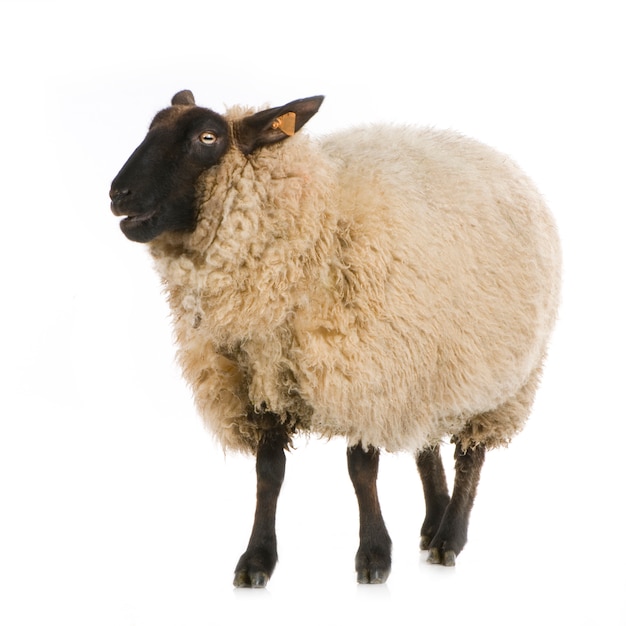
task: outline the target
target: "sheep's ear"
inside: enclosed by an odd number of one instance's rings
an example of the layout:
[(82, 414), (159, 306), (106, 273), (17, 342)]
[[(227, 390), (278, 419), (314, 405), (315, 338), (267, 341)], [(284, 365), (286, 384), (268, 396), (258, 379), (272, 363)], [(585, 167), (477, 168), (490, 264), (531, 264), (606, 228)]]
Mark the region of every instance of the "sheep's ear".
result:
[(192, 92), (189, 90), (184, 90), (175, 94), (172, 99), (171, 102), (172, 105), (195, 105), (195, 99)]
[(245, 154), (249, 154), (259, 147), (277, 142), (295, 134), (319, 109), (325, 96), (315, 96), (293, 101), (283, 106), (269, 109), (262, 111), (235, 122), (234, 127), (235, 138), (239, 148)]

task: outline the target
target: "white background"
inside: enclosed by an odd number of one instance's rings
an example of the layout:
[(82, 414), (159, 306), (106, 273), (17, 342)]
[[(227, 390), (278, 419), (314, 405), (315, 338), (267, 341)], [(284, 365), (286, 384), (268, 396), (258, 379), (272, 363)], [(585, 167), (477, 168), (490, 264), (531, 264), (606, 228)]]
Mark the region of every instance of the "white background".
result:
[[(624, 472), (624, 294), (625, 36), (621, 1), (340, 2), (187, 1), (82, 3), (18, 1), (0, 3), (1, 304), (0, 515), (0, 624), (133, 625), (432, 623), (535, 624), (626, 624)], [(308, 129), (315, 135), (363, 121), (396, 121), (456, 128), (512, 155), (534, 178), (554, 211), (563, 239), (565, 270), (563, 304), (542, 386), (526, 430), (507, 449), (488, 454), (470, 527), (470, 540), (455, 569), (429, 566), (417, 545), (423, 510), (421, 488), (411, 455), (383, 455), (379, 485), (384, 514), (394, 542), (394, 568), (386, 586), (357, 587), (352, 566), (358, 533), (356, 502), (347, 475), (343, 442), (301, 441), (289, 460), (278, 512), (280, 563), (266, 591), (231, 589), (232, 570), (248, 539), (254, 504), (254, 463), (250, 457), (225, 457), (202, 426), (176, 368), (166, 305), (145, 248), (124, 239), (108, 207), (108, 184), (143, 136), (152, 115), (182, 88), (192, 88), (199, 104), (221, 111), (225, 104), (278, 104), (322, 92), (327, 99)]]

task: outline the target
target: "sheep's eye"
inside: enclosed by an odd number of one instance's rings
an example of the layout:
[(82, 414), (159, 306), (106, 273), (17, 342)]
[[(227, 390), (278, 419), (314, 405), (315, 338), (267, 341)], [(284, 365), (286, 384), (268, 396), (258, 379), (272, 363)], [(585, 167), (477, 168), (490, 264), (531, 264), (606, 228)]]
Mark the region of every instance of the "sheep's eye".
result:
[(210, 145), (215, 143), (217, 141), (217, 137), (214, 133), (206, 131), (200, 134), (199, 137), (200, 142), (206, 145)]

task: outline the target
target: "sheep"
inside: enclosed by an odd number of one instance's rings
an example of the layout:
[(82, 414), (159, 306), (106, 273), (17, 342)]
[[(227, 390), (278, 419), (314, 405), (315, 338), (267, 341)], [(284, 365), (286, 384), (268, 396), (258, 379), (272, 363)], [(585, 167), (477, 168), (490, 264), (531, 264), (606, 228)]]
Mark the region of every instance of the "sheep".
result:
[[(145, 138), (111, 183), (111, 208), (128, 240), (147, 243), (170, 303), (180, 366), (194, 394), (198, 411), (225, 449), (256, 454), (257, 491), (255, 516), (249, 542), (235, 569), (235, 587), (266, 587), (278, 560), (274, 514), (285, 471), (285, 454), (297, 433), (346, 438), (348, 470), (359, 506), (359, 545), (355, 560), (358, 583), (385, 583), (391, 569), (391, 541), (382, 516), (376, 487), (380, 450), (412, 452), (423, 484), (425, 512), (420, 541), (430, 563), (453, 567), (467, 540), (468, 524), (486, 451), (507, 444), (524, 425), (530, 411), (560, 299), (560, 245), (553, 218), (533, 184), (508, 157), (474, 140), (449, 131), (390, 125), (361, 126), (314, 139), (299, 131), (321, 107), (323, 95), (260, 110), (232, 107), (223, 115), (197, 105), (188, 89), (173, 96), (170, 106), (156, 114)], [(439, 444), (449, 437), (455, 446), (455, 480), (449, 495)]]

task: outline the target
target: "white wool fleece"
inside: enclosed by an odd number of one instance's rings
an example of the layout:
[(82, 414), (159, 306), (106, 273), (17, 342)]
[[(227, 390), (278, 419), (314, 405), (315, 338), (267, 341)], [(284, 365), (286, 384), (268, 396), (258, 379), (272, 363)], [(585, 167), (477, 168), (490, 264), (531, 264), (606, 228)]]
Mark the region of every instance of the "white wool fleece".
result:
[(507, 157), (479, 143), (449, 132), (372, 124), (315, 140), (302, 133), (245, 157), (233, 146), (219, 165), (204, 173), (198, 186), (199, 221), (194, 233), (166, 233), (149, 244), (171, 304), (181, 365), (205, 421), (226, 448), (254, 451), (266, 422), (262, 413), (270, 410), (298, 431), (345, 437), (348, 442), (413, 452), (452, 434), (466, 447), (505, 445), (523, 425), (530, 410), (559, 299), (560, 250), (555, 226), (544, 202), (527, 177)]

